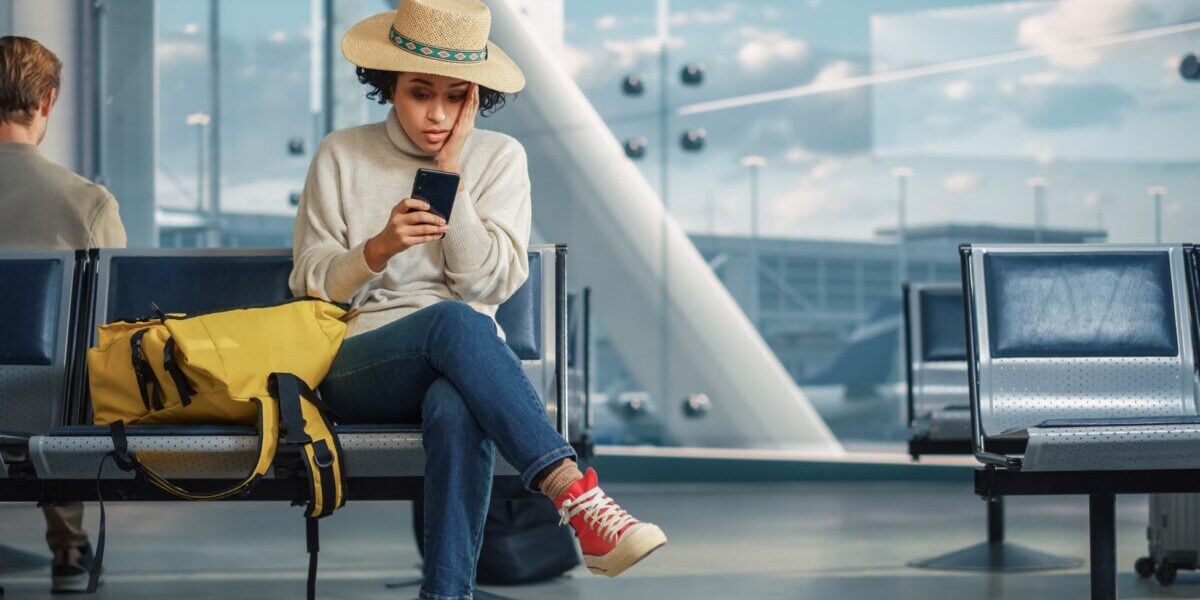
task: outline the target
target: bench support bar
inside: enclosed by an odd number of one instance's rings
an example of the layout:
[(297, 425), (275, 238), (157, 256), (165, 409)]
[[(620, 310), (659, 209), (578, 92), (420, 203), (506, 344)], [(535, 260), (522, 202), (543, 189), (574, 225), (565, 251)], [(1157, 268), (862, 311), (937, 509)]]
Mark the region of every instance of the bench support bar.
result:
[(1108, 492), (1089, 495), (1090, 544), (1091, 562), (1091, 600), (1115, 600), (1117, 596), (1115, 552), (1116, 548), (1115, 529), (1115, 495)]

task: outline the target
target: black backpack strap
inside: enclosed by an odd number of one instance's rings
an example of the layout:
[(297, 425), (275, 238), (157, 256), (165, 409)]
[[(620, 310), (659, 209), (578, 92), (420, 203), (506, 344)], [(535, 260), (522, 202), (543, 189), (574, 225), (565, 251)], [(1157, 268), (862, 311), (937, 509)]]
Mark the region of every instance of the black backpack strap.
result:
[(315, 600), (319, 547), (319, 518), (329, 515), (344, 503), (345, 480), (341, 459), (342, 453), (332, 426), (320, 405), (311, 400), (317, 396), (304, 381), (290, 373), (272, 373), (269, 377), (269, 390), (278, 403), (281, 423), (280, 448), (289, 447), (295, 449), (296, 459), (304, 467), (308, 493), (306, 515), (306, 537), (309, 565), (307, 584), (307, 600)]
[(305, 430), (305, 424), (300, 403), (300, 393), (302, 383), (296, 376), (286, 373), (272, 373), (269, 378), (269, 390), (279, 403), (280, 418), (282, 425), (281, 443), (299, 445), (307, 444), (313, 442)]
[(306, 517), (306, 536), (307, 550), (309, 554), (309, 564), (308, 575), (306, 584), (307, 596), (307, 600), (316, 600), (316, 584), (319, 548), (319, 519), (312, 517)]
[(165, 344), (164, 349), (163, 365), (164, 369), (171, 377), (177, 389), (182, 406), (187, 407), (191, 402), (193, 397), (196, 393), (175, 358), (175, 350), (176, 346), (173, 338), (168, 338)]
[(317, 518), (329, 515), (344, 504), (345, 476), (341, 460), (342, 452), (331, 422), (310, 399), (310, 395), (315, 395), (301, 379), (289, 373), (272, 373), (269, 379), (270, 390), (279, 402), (282, 425), (286, 433), (280, 437), (281, 444), (295, 448), (295, 453), (306, 471), (309, 494), (306, 516)]
[(115, 449), (101, 458), (96, 477), (96, 490), (100, 513), (97, 543), (93, 557), (93, 562), (90, 568), (87, 592), (94, 593), (98, 587), (100, 574), (102, 569), (106, 543), (106, 514), (101, 485), (105, 461), (111, 457), (119, 468), (125, 471), (134, 470), (136, 463), (136, 458), (128, 452), (128, 441), (123, 421), (115, 421), (110, 426), (110, 433)]
[[(162, 386), (146, 358), (143, 349), (143, 339), (149, 328), (145, 328), (137, 331), (130, 337), (131, 355), (132, 366), (136, 376), (142, 400), (147, 410), (160, 410), (164, 409)], [(147, 387), (150, 387), (150, 395), (147, 394)]]

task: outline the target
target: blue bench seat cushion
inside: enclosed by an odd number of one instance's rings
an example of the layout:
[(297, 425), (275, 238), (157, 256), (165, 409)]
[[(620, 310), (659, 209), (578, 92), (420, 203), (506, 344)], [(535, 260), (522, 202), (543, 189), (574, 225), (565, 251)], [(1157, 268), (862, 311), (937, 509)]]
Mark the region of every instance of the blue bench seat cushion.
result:
[(961, 290), (942, 290), (929, 289), (920, 291), (920, 304), (922, 359), (927, 362), (966, 361), (966, 337), (963, 296)]
[(109, 278), (110, 292), (105, 316), (107, 321), (145, 316), (152, 313), (150, 306), (152, 302), (165, 312), (198, 313), (279, 302), (292, 297), (287, 283), (292, 267), (291, 255), (254, 256), (196, 256), (178, 257), (156, 256), (117, 256), (111, 261)]
[(58, 259), (30, 259), (26, 260), (5, 260), (0, 267), (0, 275), (8, 292), (0, 297), (0, 365), (46, 366), (53, 363), (56, 348), (55, 339), (63, 281), (63, 262)]
[(507, 343), (520, 360), (535, 360), (541, 357), (541, 302), (542, 290), (540, 254), (530, 252), (528, 257), (529, 277), (524, 284), (497, 309), (496, 320), (505, 333)]
[(1087, 254), (1069, 253), (989, 253), (984, 256), (987, 309), (991, 354), (997, 358), (1074, 357), (1169, 357), (1178, 355), (1171, 268), (1167, 252), (1128, 251)]
[[(107, 322), (150, 315), (152, 302), (165, 312), (199, 313), (280, 302), (292, 297), (287, 282), (293, 265), (290, 255), (251, 255), (247, 256), (116, 256), (111, 262), (109, 301), (104, 316)], [(540, 312), (542, 292), (541, 257), (537, 252), (530, 252), (528, 257), (530, 277), (497, 311), (496, 319), (505, 332), (508, 344), (521, 361), (540, 359), (542, 326)]]

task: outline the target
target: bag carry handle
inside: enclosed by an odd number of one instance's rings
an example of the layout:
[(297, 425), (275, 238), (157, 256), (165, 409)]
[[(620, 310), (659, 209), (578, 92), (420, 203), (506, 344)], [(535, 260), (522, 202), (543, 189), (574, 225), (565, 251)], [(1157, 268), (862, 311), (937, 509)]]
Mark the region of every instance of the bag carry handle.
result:
[(221, 500), (235, 496), (250, 489), (270, 468), (278, 441), (278, 410), (275, 401), (264, 402), (255, 398), (258, 409), (258, 425), (259, 457), (250, 473), (239, 482), (229, 487), (218, 491), (201, 493), (191, 491), (169, 481), (137, 458), (128, 448), (128, 441), (124, 422), (116, 421), (110, 424), (110, 433), (114, 446), (112, 455), (116, 463), (122, 470), (129, 471), (134, 470), (145, 476), (148, 481), (168, 493), (183, 499), (201, 501)]

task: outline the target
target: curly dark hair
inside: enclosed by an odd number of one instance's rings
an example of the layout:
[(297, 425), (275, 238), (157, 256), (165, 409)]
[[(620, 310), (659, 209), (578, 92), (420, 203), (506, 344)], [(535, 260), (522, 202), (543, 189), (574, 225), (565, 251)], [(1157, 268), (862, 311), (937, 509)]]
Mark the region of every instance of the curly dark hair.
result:
[[(387, 104), (392, 99), (399, 72), (356, 67), (356, 74), (360, 83), (371, 87), (371, 90), (367, 92), (366, 97), (381, 104)], [(507, 100), (507, 94), (479, 85), (480, 115), (486, 117), (494, 113), (504, 106)]]

